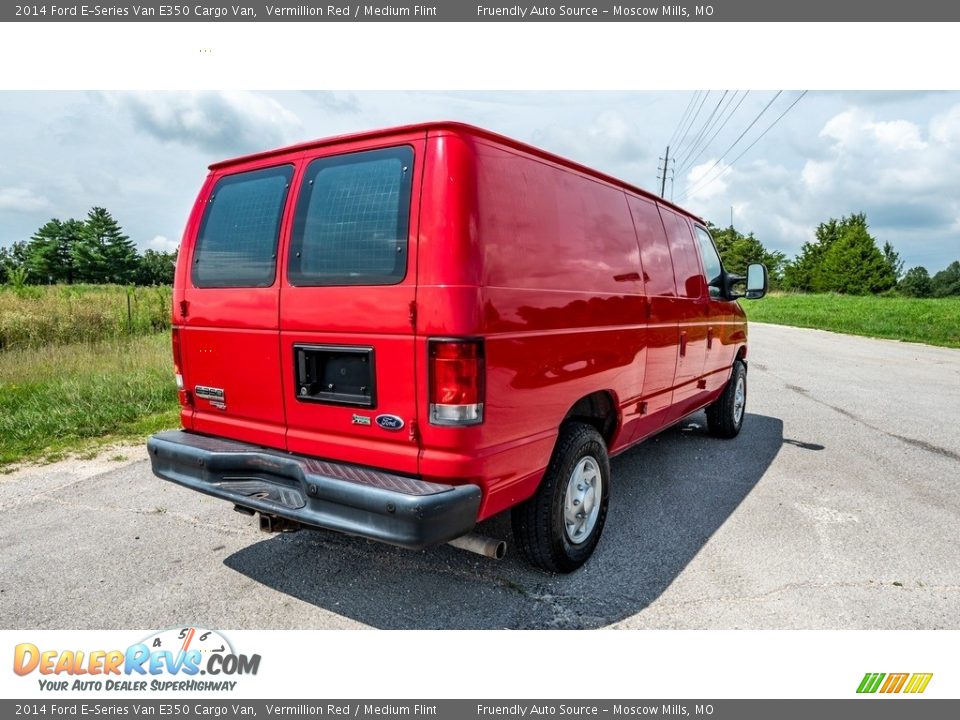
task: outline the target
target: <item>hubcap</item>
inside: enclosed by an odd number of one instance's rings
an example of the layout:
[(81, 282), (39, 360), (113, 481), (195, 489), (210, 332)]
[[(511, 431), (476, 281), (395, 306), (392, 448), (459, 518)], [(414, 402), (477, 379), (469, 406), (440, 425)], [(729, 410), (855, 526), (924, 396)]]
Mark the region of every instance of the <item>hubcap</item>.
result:
[(745, 405), (745, 380), (742, 375), (738, 377), (735, 389), (734, 406), (734, 420), (737, 425), (739, 425), (742, 419)]
[(590, 456), (585, 456), (578, 462), (569, 478), (564, 500), (564, 521), (566, 537), (573, 544), (581, 544), (589, 537), (594, 528), (599, 514), (603, 489), (601, 472), (597, 460)]

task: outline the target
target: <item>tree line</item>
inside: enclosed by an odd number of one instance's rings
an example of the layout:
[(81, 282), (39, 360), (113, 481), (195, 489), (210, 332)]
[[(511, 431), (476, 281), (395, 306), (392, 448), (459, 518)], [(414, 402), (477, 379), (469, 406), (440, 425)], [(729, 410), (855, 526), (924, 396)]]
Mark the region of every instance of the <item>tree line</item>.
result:
[(17, 285), (32, 284), (72, 284), (76, 283), (142, 285), (172, 285), (176, 252), (166, 252), (149, 249), (140, 254), (121, 226), (104, 207), (93, 207), (84, 220), (70, 219), (63, 221), (53, 218), (38, 229), (29, 240), (16, 242), (9, 248), (0, 248), (0, 282)]
[[(865, 213), (856, 213), (839, 219), (831, 218), (817, 227), (813, 240), (804, 243), (799, 254), (791, 260), (782, 252), (768, 249), (751, 233), (744, 235), (733, 227), (723, 228), (707, 222), (727, 271), (743, 274), (750, 263), (761, 262), (768, 267), (772, 288), (800, 292), (831, 292), (854, 295), (896, 293), (914, 297), (943, 297), (960, 295), (960, 261), (955, 261), (932, 276), (924, 266), (913, 267), (905, 272), (903, 262), (891, 243), (885, 242), (882, 248), (870, 233)], [(119, 224), (105, 208), (93, 207), (84, 220), (66, 220), (52, 219), (38, 229), (29, 240), (16, 242), (9, 248), (0, 248), (0, 282), (18, 285), (64, 283), (170, 285), (173, 281), (176, 252), (165, 252), (148, 249), (141, 255)]]
[(896, 293), (913, 297), (943, 297), (960, 295), (960, 261), (954, 261), (944, 269), (931, 276), (924, 266), (916, 266), (904, 272), (904, 263), (891, 243), (885, 242), (881, 247), (870, 231), (865, 213), (856, 213), (839, 219), (831, 218), (817, 227), (813, 240), (804, 243), (797, 257), (788, 260), (784, 253), (767, 249), (752, 233), (744, 235), (732, 227), (723, 228), (707, 223), (726, 268), (730, 272), (744, 274), (749, 263), (763, 262), (769, 270), (771, 287), (795, 292), (848, 294), (853, 295)]

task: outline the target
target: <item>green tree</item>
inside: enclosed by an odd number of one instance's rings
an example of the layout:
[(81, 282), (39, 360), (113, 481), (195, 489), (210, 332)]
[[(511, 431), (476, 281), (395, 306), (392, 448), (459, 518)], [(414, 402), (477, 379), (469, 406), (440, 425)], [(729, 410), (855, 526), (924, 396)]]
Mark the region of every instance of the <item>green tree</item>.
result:
[(916, 266), (907, 271), (898, 284), (898, 288), (904, 295), (922, 298), (931, 296), (932, 292), (931, 278), (926, 268), (922, 266)]
[(933, 297), (943, 297), (960, 295), (960, 261), (954, 261), (943, 270), (936, 273), (931, 280), (931, 289)]
[(798, 256), (788, 263), (784, 269), (784, 286), (788, 289), (810, 292), (815, 291), (822, 262), (826, 253), (839, 238), (846, 228), (856, 225), (866, 226), (866, 216), (862, 212), (839, 220), (832, 218), (817, 227), (814, 241), (804, 243)]
[(73, 219), (63, 222), (55, 218), (40, 227), (31, 238), (27, 246), (27, 265), (34, 280), (39, 283), (53, 283), (60, 282), (73, 283), (75, 274), (75, 266), (72, 248), (83, 238), (83, 223)]
[(78, 274), (85, 282), (100, 283), (110, 282), (123, 284), (132, 282), (139, 260), (134, 244), (123, 232), (119, 224), (105, 208), (95, 207), (90, 210), (84, 225), (83, 238), (74, 247), (74, 257)]
[(9, 250), (5, 247), (0, 247), (0, 284), (6, 284), (8, 280), (9, 269), (11, 266), (9, 255)]
[(834, 292), (858, 294), (883, 292), (895, 286), (903, 265), (899, 255), (890, 243), (886, 243), (882, 252), (877, 246), (875, 239), (869, 232), (865, 213), (856, 213), (839, 219), (832, 218), (818, 226), (814, 241), (804, 243), (798, 256), (786, 265), (784, 272), (784, 287), (805, 292)]
[(0, 248), (0, 282), (9, 283), (12, 274), (22, 269), (26, 271), (27, 255), (27, 243), (24, 241), (18, 241), (11, 244), (10, 248)]
[(899, 254), (894, 249), (890, 242), (885, 242), (882, 251), (885, 258), (896, 280), (898, 282), (903, 275), (904, 263)]
[(744, 235), (732, 227), (722, 229), (708, 222), (708, 227), (723, 261), (724, 268), (729, 272), (742, 275), (746, 273), (747, 266), (752, 263), (762, 263), (767, 266), (770, 279), (771, 287), (777, 287), (782, 280), (782, 269), (785, 262), (785, 254), (779, 251), (768, 250), (752, 233)]
[(869, 234), (865, 221), (849, 223), (842, 229), (838, 238), (830, 243), (829, 247), (823, 254), (818, 267), (814, 274), (813, 289), (818, 292), (834, 292), (858, 295), (883, 292), (895, 286), (897, 278), (886, 257), (877, 247), (875, 239)]
[(139, 285), (172, 285), (174, 272), (177, 255), (177, 251), (171, 252), (156, 251), (148, 248), (140, 259), (135, 276), (135, 282)]

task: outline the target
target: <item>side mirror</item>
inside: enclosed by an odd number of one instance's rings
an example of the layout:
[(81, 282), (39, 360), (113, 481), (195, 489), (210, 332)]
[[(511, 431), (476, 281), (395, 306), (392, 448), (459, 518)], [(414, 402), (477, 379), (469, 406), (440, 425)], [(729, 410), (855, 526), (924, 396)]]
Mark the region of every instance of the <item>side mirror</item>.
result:
[(759, 299), (764, 297), (768, 289), (768, 272), (766, 266), (762, 264), (757, 263), (748, 265), (746, 281), (746, 291), (745, 295), (746, 299)]

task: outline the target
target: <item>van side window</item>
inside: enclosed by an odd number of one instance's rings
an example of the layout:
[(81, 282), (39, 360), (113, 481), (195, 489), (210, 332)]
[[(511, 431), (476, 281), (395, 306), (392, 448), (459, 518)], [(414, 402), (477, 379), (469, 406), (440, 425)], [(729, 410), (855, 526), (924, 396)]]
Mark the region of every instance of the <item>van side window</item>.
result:
[(708, 232), (700, 226), (695, 226), (695, 230), (711, 297), (720, 297), (720, 284), (722, 272), (722, 266), (721, 261), (713, 242)]
[(644, 199), (629, 197), (628, 202), (633, 219), (640, 245), (641, 263), (646, 294), (650, 296), (675, 296), (674, 271), (669, 247), (662, 222), (655, 204)]
[(673, 262), (678, 297), (699, 298), (704, 296), (704, 280), (697, 257), (696, 244), (687, 221), (679, 215), (661, 206), (661, 212)]
[(401, 282), (406, 273), (409, 213), (412, 181), (413, 149), (403, 146), (317, 159), (310, 163), (306, 171), (296, 209), (289, 257), (288, 276), (291, 283), (298, 286), (366, 285), (386, 285)]
[(274, 283), (277, 247), (281, 219), (293, 171), (291, 165), (277, 167), (225, 176), (218, 180), (207, 203), (194, 250), (192, 268), (192, 280), (196, 288), (269, 287)]

